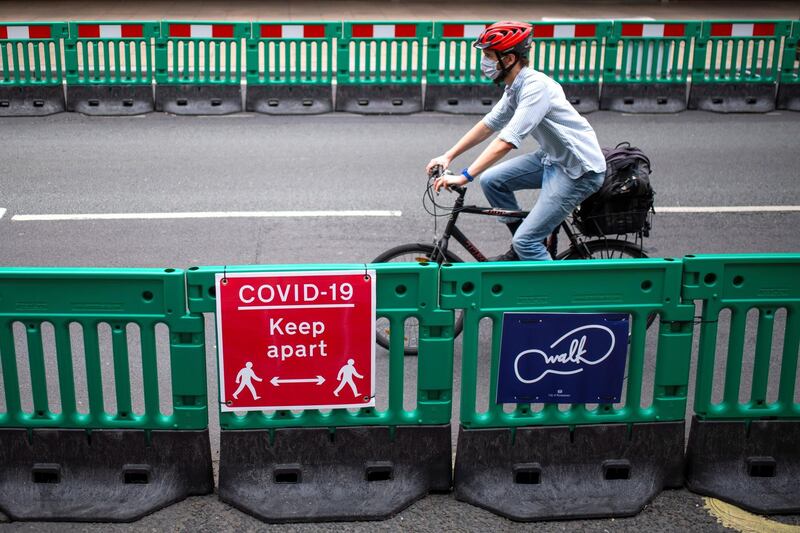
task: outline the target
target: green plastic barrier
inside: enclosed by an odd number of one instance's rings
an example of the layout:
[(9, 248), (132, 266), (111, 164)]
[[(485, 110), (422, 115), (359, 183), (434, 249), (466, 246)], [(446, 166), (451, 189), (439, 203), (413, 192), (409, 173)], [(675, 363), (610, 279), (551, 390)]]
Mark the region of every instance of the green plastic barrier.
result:
[(422, 82), (424, 75), (424, 51), (427, 40), (431, 37), (432, 22), (409, 22), (365, 21), (361, 22), (344, 22), (343, 27), (343, 38), (338, 40), (336, 110), (362, 113), (393, 114), (422, 111)]
[[(376, 358), (388, 357), (388, 392), (376, 387), (377, 401), (388, 400), (388, 408), (335, 409), (324, 412), (314, 408), (300, 411), (250, 412), (240, 417), (236, 412), (220, 412), (221, 437), (220, 444), (219, 495), (222, 500), (269, 522), (387, 518), (432, 490), (450, 489), (452, 452), (450, 430), (453, 365), (453, 312), (438, 308), (438, 269), (435, 265), (397, 264), (367, 265), (285, 265), (190, 268), (187, 275), (189, 308), (194, 312), (215, 313), (215, 274), (254, 272), (287, 273), (337, 271), (376, 272), (376, 315), (388, 318), (393, 329), (402, 332), (405, 320), (416, 319), (419, 325), (419, 357), (405, 358), (403, 337), (392, 338), (389, 353), (377, 352)], [(416, 365), (417, 374), (415, 406), (404, 408), (405, 366)], [(302, 483), (304, 498), (289, 497), (296, 493), (297, 483)]]
[(64, 111), (61, 39), (67, 37), (68, 29), (66, 23), (40, 22), (0, 22), (0, 116), (45, 115)]
[[(702, 304), (694, 411), (687, 452), (688, 469), (687, 486), (693, 491), (718, 497), (747, 509), (763, 513), (795, 513), (800, 511), (800, 487), (796, 482), (800, 469), (800, 454), (796, 443), (800, 441), (800, 402), (796, 400), (798, 357), (800, 338), (800, 253), (741, 256), (686, 256), (682, 298)], [(753, 353), (752, 366), (744, 363), (745, 354)], [(718, 349), (727, 335), (727, 354)], [(714, 399), (714, 389), (721, 389), (722, 397), (719, 402)], [(714, 371), (719, 364), (724, 364), (724, 370)], [(779, 375), (774, 371), (780, 357)], [(720, 324), (723, 313), (730, 317)]]
[[(431, 266), (370, 264), (377, 272), (377, 314), (387, 318), (400, 329), (403, 322), (410, 318), (418, 318), (420, 326), (420, 355), (416, 360), (403, 358), (402, 338), (396, 339), (390, 355), (388, 410), (379, 412), (374, 408), (364, 408), (354, 413), (344, 409), (324, 413), (317, 410), (308, 410), (298, 413), (279, 411), (272, 414), (253, 412), (240, 416), (235, 413), (220, 412), (220, 424), (223, 429), (252, 429), (298, 427), (331, 427), (371, 425), (384, 426), (446, 424), (450, 422), (452, 382), (452, 312), (439, 309), (436, 300), (438, 278), (436, 268)], [(193, 312), (215, 312), (214, 279), (215, 273), (223, 273), (223, 267), (192, 267), (187, 272), (189, 310)], [(227, 267), (224, 271), (228, 273), (251, 272), (273, 272), (334, 271), (365, 269), (362, 265), (282, 265)], [(416, 409), (410, 410), (403, 409), (404, 364), (416, 363), (418, 373)]]
[[(153, 429), (203, 429), (207, 427), (207, 396), (205, 382), (205, 360), (202, 318), (185, 315), (183, 273), (177, 270), (4, 268), (0, 272), (0, 351), (7, 411), (0, 414), (0, 427), (105, 429), (120, 428)], [(164, 323), (170, 330), (170, 365), (172, 369), (172, 414), (166, 415), (160, 412), (155, 337), (155, 327)], [(144, 404), (145, 412), (137, 414), (132, 409), (127, 330), (127, 324), (136, 324), (140, 329)], [(116, 411), (112, 413), (104, 404), (98, 333), (100, 324), (110, 325), (113, 346)], [(23, 412), (20, 401), (20, 386), (12, 325), (17, 322), (25, 325), (33, 407), (31, 412)], [(42, 331), (44, 322), (53, 325), (61, 406), (60, 412), (53, 412), (48, 401), (48, 384), (45, 373)], [(70, 327), (73, 323), (81, 326), (84, 351), (79, 360), (85, 367), (88, 396), (88, 413), (78, 410), (73, 369), (74, 348), (70, 340)]]
[(629, 112), (676, 112), (686, 109), (687, 88), (693, 39), (700, 35), (701, 22), (667, 21), (648, 22), (623, 20), (614, 22), (613, 31), (606, 44), (600, 108)]
[(800, 51), (797, 46), (800, 42), (800, 21), (794, 21), (791, 35), (784, 40), (784, 45), (780, 81), (777, 100), (777, 109), (788, 109), (796, 111), (800, 111)]
[(341, 38), (341, 22), (308, 22), (292, 21), (288, 22), (253, 22), (251, 35), (247, 41), (247, 86), (246, 109), (271, 114), (308, 114), (333, 111), (332, 82), (335, 72), (334, 67), (335, 39)]
[[(214, 491), (208, 431), (203, 318), (186, 314), (183, 271), (150, 269), (4, 268), (0, 270), (0, 358), (5, 409), (0, 415), (0, 510), (15, 520), (130, 521), (191, 495)], [(159, 375), (156, 327), (165, 324), (169, 336), (168, 353), (171, 375)], [(170, 412), (162, 412), (158, 381), (171, 383)], [(103, 354), (110, 358), (113, 386), (103, 378)], [(142, 365), (134, 374), (131, 349), (139, 351)], [(57, 390), (60, 409), (50, 403)], [(115, 407), (109, 407), (108, 396), (114, 396)], [(55, 365), (55, 378), (46, 370)], [(86, 405), (81, 404), (80, 395), (86, 394)], [(28, 360), (22, 366), (17, 364), (23, 356)], [(137, 404), (143, 404), (143, 412), (137, 412)], [(141, 375), (141, 385), (132, 378)]]
[(775, 109), (775, 91), (779, 75), (780, 55), (783, 39), (790, 35), (792, 21), (780, 20), (766, 21), (730, 20), (726, 21), (704, 21), (700, 37), (695, 40), (693, 56), (692, 81), (688, 107), (692, 109), (701, 109), (723, 112), (765, 112)]
[[(426, 110), (479, 113), (486, 113), (502, 94), (480, 71), (481, 52), (470, 46), (490, 21), (448, 21), (435, 23), (428, 50)], [(598, 109), (599, 83), (601, 74), (602, 52), (605, 39), (611, 34), (612, 22), (588, 22), (533, 22), (533, 38), (530, 60), (531, 67), (545, 73), (561, 83), (569, 99), (578, 110), (584, 112)]]
[[(462, 310), (464, 319), (461, 388), (461, 421), (454, 477), (455, 497), (516, 520), (634, 515), (663, 488), (683, 485), (684, 424), (691, 354), (693, 307), (680, 302), (681, 262), (667, 259), (642, 260), (607, 260), (503, 264), (457, 264), (442, 268), (440, 303), (444, 309)], [(507, 312), (585, 313), (625, 313), (631, 316), (624, 400), (618, 405), (542, 405), (496, 403), (503, 314)], [(479, 365), (488, 365), (489, 387), (487, 411), (478, 411), (477, 400)], [(644, 396), (646, 351), (656, 349), (653, 392)], [(660, 315), (656, 344), (653, 349), (647, 345), (647, 317), (653, 313)], [(481, 320), (491, 320), (490, 347), (485, 353), (481, 340)], [(612, 490), (604, 490), (611, 479), (625, 479)], [(522, 490), (525, 484), (536, 484), (536, 491)]]
[(155, 21), (83, 21), (69, 23), (70, 35), (65, 44), (65, 54), (67, 89), (67, 110), (90, 114), (130, 115), (152, 111), (154, 105), (152, 87), (154, 68), (153, 46), (160, 33), (160, 24)]
[(243, 39), (250, 36), (251, 24), (242, 22), (172, 21), (162, 21), (160, 34), (155, 47), (156, 75), (156, 110), (180, 114), (221, 114), (241, 111), (241, 84), (243, 65)]

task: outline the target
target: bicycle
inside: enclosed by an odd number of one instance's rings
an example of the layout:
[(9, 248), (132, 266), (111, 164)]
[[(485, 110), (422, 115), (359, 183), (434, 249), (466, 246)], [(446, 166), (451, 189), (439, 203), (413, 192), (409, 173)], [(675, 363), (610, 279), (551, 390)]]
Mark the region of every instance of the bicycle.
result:
[[(450, 238), (454, 238), (476, 261), (487, 262), (487, 258), (456, 225), (460, 214), (471, 214), (483, 216), (525, 218), (530, 211), (514, 211), (474, 205), (464, 205), (467, 186), (451, 186), (448, 190), (455, 192), (457, 196), (452, 206), (443, 206), (437, 203), (433, 193), (433, 181), (443, 173), (439, 169), (429, 175), (427, 188), (423, 196), (423, 205), (428, 213), (436, 217), (449, 216), (443, 235), (430, 244), (416, 242), (396, 246), (385, 251), (373, 259), (372, 263), (401, 262), (418, 262), (443, 264), (464, 262), (461, 258), (449, 249)], [(643, 248), (643, 238), (649, 235), (651, 210), (646, 214), (647, 221), (639, 231), (631, 234), (621, 233), (612, 239), (605, 235), (588, 236), (583, 233), (592, 222), (588, 219), (578, 224), (578, 211), (576, 208), (551, 234), (546, 240), (546, 246), (551, 256), (557, 260), (586, 259), (648, 258)], [(389, 349), (389, 329), (388, 320), (380, 318), (377, 323), (376, 340), (381, 347)], [(417, 355), (417, 349), (410, 331), (404, 331), (404, 355)], [(558, 252), (558, 236), (563, 230), (570, 244), (565, 250)], [(459, 314), (456, 320), (454, 335), (458, 336), (463, 329), (463, 317)], [(653, 323), (656, 317), (655, 313), (648, 316), (647, 328)], [(449, 214), (439, 215), (435, 208), (444, 208)], [(426, 198), (433, 204), (434, 211), (429, 210)], [(632, 241), (627, 235), (633, 235)]]

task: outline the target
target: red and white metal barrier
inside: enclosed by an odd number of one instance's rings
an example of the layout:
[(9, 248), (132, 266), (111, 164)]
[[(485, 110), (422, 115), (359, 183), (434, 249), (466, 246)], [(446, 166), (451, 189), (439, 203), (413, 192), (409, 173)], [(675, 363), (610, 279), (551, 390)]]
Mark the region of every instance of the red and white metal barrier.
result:
[(18, 40), (37, 39), (47, 39), (51, 38), (51, 29), (49, 25), (35, 26), (20, 26), (0, 25), (0, 39), (7, 40), (14, 39)]
[(180, 24), (170, 23), (168, 36), (174, 38), (234, 38), (234, 24)]
[(111, 39), (118, 38), (143, 38), (143, 24), (78, 24), (78, 38), (107, 38)]
[(654, 24), (646, 23), (623, 23), (621, 33), (621, 37), (654, 37), (658, 38), (673, 37), (684, 37), (686, 34), (686, 25), (681, 23)]
[(307, 39), (320, 38), (325, 38), (325, 26), (320, 24), (294, 25), (266, 24), (262, 24), (260, 28), (260, 37), (272, 39), (294, 39), (303, 38)]
[(486, 24), (444, 24), (442, 27), (442, 38), (477, 38), (485, 30), (488, 25)]
[(533, 38), (579, 38), (596, 37), (597, 31), (595, 24), (568, 24), (538, 25), (533, 26)]
[(711, 23), (710, 37), (771, 37), (775, 35), (777, 26), (773, 23), (720, 23)]
[(412, 24), (352, 24), (352, 38), (416, 38), (416, 25)]

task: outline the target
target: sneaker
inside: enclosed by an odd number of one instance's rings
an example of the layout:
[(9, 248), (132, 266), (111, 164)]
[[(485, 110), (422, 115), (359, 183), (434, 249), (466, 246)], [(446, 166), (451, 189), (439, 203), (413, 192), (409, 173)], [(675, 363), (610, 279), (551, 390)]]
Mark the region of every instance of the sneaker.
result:
[(510, 249), (503, 254), (496, 256), (487, 258), (488, 261), (517, 261), (521, 260), (511, 245)]

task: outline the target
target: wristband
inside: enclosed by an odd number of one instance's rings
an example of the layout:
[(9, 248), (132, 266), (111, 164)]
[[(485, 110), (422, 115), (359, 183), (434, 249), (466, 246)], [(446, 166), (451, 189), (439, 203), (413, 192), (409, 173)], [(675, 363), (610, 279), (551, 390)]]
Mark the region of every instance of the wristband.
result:
[(465, 167), (461, 172), (462, 175), (466, 178), (468, 182), (472, 182), (474, 179), (474, 178), (468, 171), (468, 167)]

